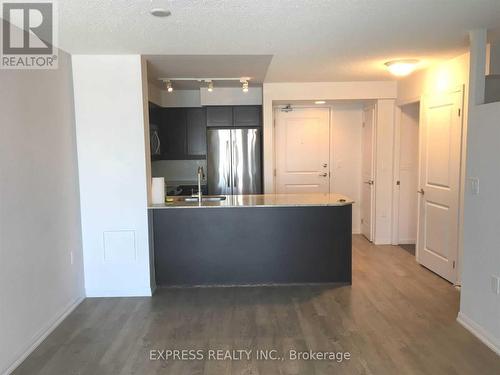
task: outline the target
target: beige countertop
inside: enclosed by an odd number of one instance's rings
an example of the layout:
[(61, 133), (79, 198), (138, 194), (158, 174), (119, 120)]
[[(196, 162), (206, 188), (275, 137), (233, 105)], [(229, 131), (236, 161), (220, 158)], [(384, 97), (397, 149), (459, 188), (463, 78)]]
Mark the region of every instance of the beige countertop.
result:
[(211, 207), (286, 207), (309, 206), (341, 206), (353, 204), (355, 202), (350, 198), (341, 194), (333, 193), (326, 194), (320, 193), (312, 193), (308, 194), (272, 194), (250, 195), (226, 195), (226, 199), (222, 201), (186, 202), (181, 199), (186, 197), (171, 197), (175, 200), (164, 204), (150, 205), (149, 209), (185, 208), (194, 208), (198, 207), (202, 208)]

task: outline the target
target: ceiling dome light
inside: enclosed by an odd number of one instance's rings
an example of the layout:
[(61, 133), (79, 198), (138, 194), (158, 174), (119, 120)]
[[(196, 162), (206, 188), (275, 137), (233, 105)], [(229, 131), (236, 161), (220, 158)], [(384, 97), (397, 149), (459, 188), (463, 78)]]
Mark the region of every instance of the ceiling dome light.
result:
[(213, 92), (213, 83), (214, 82), (210, 81), (208, 83), (208, 92)]
[(396, 76), (406, 76), (412, 73), (416, 68), (419, 61), (414, 59), (408, 59), (404, 60), (395, 60), (387, 62), (384, 65), (386, 66), (390, 73)]
[(156, 17), (166, 17), (171, 16), (171, 12), (169, 10), (162, 8), (153, 8), (150, 10), (150, 14)]
[(318, 100), (313, 103), (320, 105), (321, 104), (326, 104), (326, 101), (322, 100)]
[(246, 93), (249, 91), (249, 87), (248, 80), (247, 82), (246, 80), (242, 82), (242, 90), (245, 94)]
[(167, 88), (168, 93), (169, 92), (173, 92), (173, 90), (172, 83), (169, 81), (168, 80), (166, 84)]

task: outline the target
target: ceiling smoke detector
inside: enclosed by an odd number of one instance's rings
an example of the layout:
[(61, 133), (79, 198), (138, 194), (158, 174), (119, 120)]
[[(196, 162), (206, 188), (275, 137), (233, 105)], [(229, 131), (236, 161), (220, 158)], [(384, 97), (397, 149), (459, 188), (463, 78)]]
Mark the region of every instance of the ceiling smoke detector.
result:
[(150, 10), (150, 14), (156, 17), (167, 17), (171, 16), (171, 12), (169, 10), (162, 8), (153, 8)]

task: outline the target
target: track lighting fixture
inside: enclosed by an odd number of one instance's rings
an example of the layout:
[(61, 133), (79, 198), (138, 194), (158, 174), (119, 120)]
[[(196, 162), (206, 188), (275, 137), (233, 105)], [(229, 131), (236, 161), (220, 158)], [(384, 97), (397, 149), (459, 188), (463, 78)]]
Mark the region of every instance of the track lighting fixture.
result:
[[(225, 82), (227, 81), (240, 82), (242, 86), (243, 93), (247, 93), (249, 90), (249, 85), (250, 77), (238, 77), (240, 78), (232, 77), (211, 78), (191, 77), (179, 77), (175, 78), (169, 77), (163, 78), (158, 78), (158, 80), (163, 82), (166, 86), (167, 91), (170, 93), (174, 91), (172, 84), (173, 81), (184, 81), (197, 82), (200, 84), (200, 88), (206, 87), (208, 92), (214, 92), (214, 81), (218, 81)], [(226, 87), (234, 87), (232, 84)], [(224, 84), (219, 85), (224, 87)]]

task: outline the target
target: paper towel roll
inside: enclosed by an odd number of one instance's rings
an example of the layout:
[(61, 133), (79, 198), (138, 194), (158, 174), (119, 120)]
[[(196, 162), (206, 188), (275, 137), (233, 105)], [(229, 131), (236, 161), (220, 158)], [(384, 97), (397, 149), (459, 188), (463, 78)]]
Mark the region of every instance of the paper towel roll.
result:
[(152, 203), (155, 204), (164, 204), (165, 202), (165, 181), (164, 177), (156, 177), (152, 178)]

